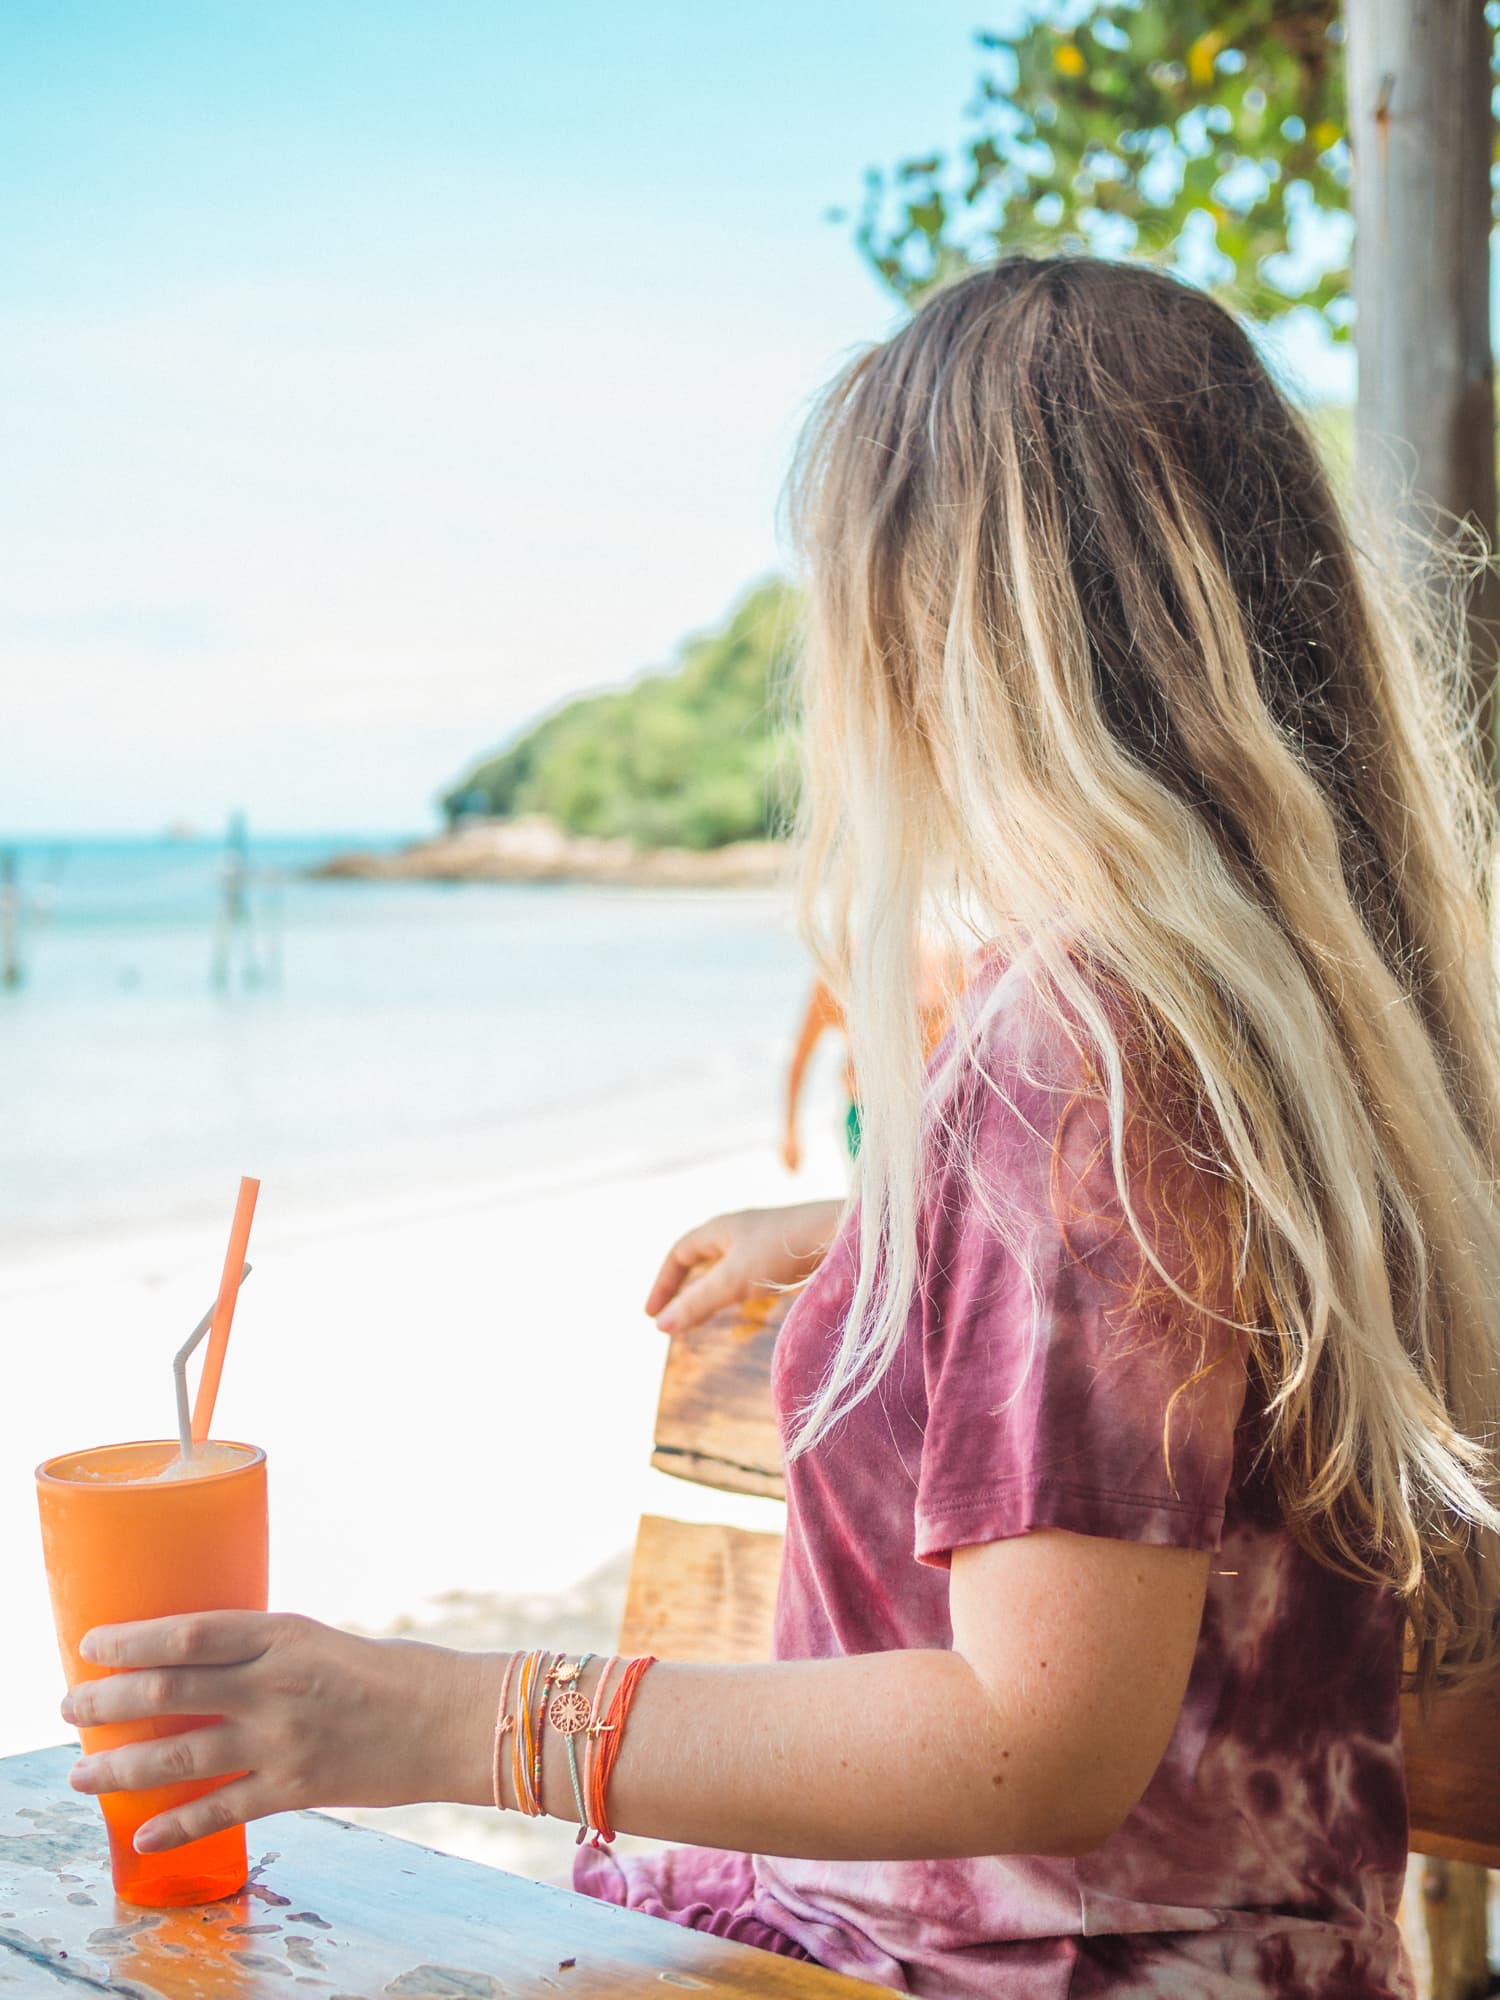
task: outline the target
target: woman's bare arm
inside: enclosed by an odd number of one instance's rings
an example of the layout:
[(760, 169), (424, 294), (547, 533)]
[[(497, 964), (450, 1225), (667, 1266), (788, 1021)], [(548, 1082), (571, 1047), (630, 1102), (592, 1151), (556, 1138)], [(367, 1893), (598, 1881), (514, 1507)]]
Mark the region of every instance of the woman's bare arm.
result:
[[(1049, 1531), (955, 1552), (950, 1593), (955, 1649), (737, 1667), (654, 1666), (643, 1678), (609, 1794), (617, 1828), (678, 1841), (815, 1858), (926, 1858), (997, 1853), (1079, 1853), (1103, 1841), (1140, 1797), (1170, 1738), (1195, 1650), (1208, 1568), (1206, 1555)], [(301, 1619), (225, 1611), (116, 1628), (100, 1636), (99, 1662), (131, 1670), (75, 1689), (65, 1716), (82, 1724), (183, 1712), (222, 1716), (220, 1724), (100, 1754), (79, 1767), (74, 1784), (94, 1793), (238, 1771), (247, 1775), (154, 1821), (159, 1847), (285, 1808), (432, 1799), (489, 1802), (493, 1723), (507, 1656), (456, 1653), (427, 1645), (362, 1639)], [(543, 1796), (549, 1813), (575, 1817), (562, 1737), (546, 1728)]]

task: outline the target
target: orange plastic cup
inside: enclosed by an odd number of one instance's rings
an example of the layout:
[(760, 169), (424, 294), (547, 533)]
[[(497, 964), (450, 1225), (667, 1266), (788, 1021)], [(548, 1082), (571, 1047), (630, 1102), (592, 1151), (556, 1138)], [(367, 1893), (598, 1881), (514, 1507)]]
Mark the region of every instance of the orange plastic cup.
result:
[[(55, 1457), (36, 1469), (43, 1547), (62, 1662), (68, 1686), (112, 1672), (80, 1658), (78, 1644), (91, 1627), (209, 1609), (266, 1609), (268, 1551), (265, 1454), (257, 1447), (216, 1443), (205, 1450), (236, 1455), (227, 1466), (187, 1479), (137, 1484), (178, 1458), (175, 1440), (114, 1445)], [(227, 1782), (218, 1778), (138, 1791), (102, 1795), (115, 1891), (125, 1902), (151, 1909), (211, 1901), (242, 1889), (249, 1872), (244, 1828), (236, 1827), (162, 1853), (136, 1854), (132, 1842), (145, 1820)], [(216, 1719), (197, 1715), (82, 1729), (84, 1751), (94, 1753)]]

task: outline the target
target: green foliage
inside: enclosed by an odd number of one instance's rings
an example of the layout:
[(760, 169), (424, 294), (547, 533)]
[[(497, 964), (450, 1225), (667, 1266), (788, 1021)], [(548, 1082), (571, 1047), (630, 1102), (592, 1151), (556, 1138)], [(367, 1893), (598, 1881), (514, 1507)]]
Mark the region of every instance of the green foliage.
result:
[(790, 804), (790, 757), (781, 712), (781, 684), (795, 631), (796, 605), (788, 586), (772, 578), (747, 593), (722, 629), (688, 640), (673, 670), (643, 678), (626, 689), (577, 698), (551, 714), (468, 774), (441, 802), (450, 819), (475, 812), (504, 817), (542, 813), (573, 834), (628, 838), (641, 845), (706, 849), (775, 833)]
[(1333, 0), (1097, 0), (1029, 25), (1015, 40), (980, 34), (990, 64), (979, 79), (970, 132), (952, 159), (938, 152), (870, 173), (856, 240), (878, 274), (898, 295), (912, 300), (942, 278), (1011, 247), (1142, 255), (1233, 287), (1236, 306), (1261, 316), (1306, 303), (1321, 312), (1336, 338), (1349, 329), (1348, 229), (1315, 231), (1322, 255), (1308, 242), (1308, 222), (1345, 213), (1350, 163), (1345, 124), (1343, 30)]

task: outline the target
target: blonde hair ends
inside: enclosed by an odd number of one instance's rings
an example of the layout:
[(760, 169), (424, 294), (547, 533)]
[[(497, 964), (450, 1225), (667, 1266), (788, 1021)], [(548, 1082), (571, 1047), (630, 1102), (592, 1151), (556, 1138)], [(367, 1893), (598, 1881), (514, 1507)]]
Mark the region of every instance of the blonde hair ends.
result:
[[(878, 1383), (902, 1336), (917, 1280), (922, 1163), (933, 1107), (980, 1050), (982, 1020), (958, 1035), (939, 1080), (925, 1076), (917, 994), (921, 939), (933, 929), (1029, 957), (1042, 1003), (1087, 1047), (1106, 1100), (1119, 1201), (1147, 1263), (1164, 1273), (1127, 1184), (1128, 1054), (1100, 987), (1127, 994), (1210, 1139), (1234, 1246), (1235, 1312), (1267, 1410), (1268, 1449), (1287, 1525), (1323, 1562), (1401, 1593), (1428, 1683), (1485, 1667), (1497, 1654), (1496, 1445), (1500, 1432), (1500, 1022), (1489, 906), (1495, 832), (1487, 766), (1469, 721), (1461, 558), (1407, 586), (1380, 529), (1347, 525), (1306, 431), (1229, 312), (1152, 268), (1085, 258), (1013, 258), (949, 286), (835, 382), (806, 436), (792, 497), (809, 573), (802, 826), (804, 927), (846, 1009), (862, 1098), (859, 1283), (840, 1346), (793, 1442), (802, 1451)], [(976, 1189), (1002, 1223), (1003, 1191)]]

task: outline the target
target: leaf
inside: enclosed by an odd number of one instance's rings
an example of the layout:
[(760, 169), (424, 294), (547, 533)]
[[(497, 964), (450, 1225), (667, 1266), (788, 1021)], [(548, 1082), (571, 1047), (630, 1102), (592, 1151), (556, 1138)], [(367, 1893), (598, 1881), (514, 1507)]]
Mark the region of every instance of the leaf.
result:
[(1223, 44), (1223, 35), (1211, 29), (1197, 38), (1190, 47), (1187, 58), (1187, 69), (1190, 80), (1199, 88), (1207, 88), (1213, 81), (1215, 70), (1215, 60)]

